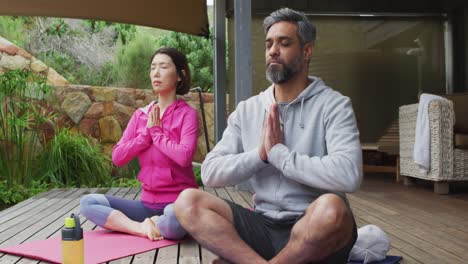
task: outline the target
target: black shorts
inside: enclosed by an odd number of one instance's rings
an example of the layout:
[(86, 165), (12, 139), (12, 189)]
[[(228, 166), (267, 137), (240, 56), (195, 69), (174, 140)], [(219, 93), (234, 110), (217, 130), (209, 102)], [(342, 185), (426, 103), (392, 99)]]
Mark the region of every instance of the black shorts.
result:
[[(250, 247), (266, 260), (270, 260), (282, 250), (289, 241), (291, 231), (294, 225), (302, 216), (292, 220), (277, 220), (266, 217), (259, 213), (243, 207), (239, 205), (226, 200), (231, 208), (233, 215), (235, 227), (242, 240), (246, 242)], [(331, 263), (335, 264), (343, 263), (347, 263), (349, 253), (351, 250), (357, 238), (357, 228), (354, 222), (352, 237), (348, 243), (342, 248), (319, 263)]]

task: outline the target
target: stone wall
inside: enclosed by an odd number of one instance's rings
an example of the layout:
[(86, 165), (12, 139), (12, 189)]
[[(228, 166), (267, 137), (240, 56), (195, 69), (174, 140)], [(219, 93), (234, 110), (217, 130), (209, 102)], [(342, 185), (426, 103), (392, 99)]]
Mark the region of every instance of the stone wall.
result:
[[(49, 102), (56, 110), (55, 124), (60, 127), (67, 127), (76, 132), (93, 137), (104, 145), (104, 152), (110, 155), (113, 147), (121, 137), (133, 112), (138, 108), (146, 105), (156, 98), (151, 90), (145, 90), (129, 88), (120, 88), (98, 87), (78, 85), (72, 85), (62, 76), (26, 51), (16, 46), (0, 36), (0, 74), (9, 70), (28, 69), (47, 78), (47, 83), (55, 88), (56, 93)], [(207, 150), (198, 93), (190, 93), (182, 97), (199, 112), (198, 148), (194, 160), (202, 163)], [(214, 145), (214, 110), (212, 94), (202, 94), (211, 150)], [(45, 137), (50, 140), (53, 136), (53, 127), (49, 124), (44, 124)]]
[[(147, 90), (128, 88), (122, 88), (100, 87), (77, 85), (69, 85), (62, 87), (56, 86), (56, 96), (57, 107), (60, 111), (56, 118), (56, 123), (58, 126), (71, 128), (72, 132), (79, 132), (97, 139), (104, 145), (104, 152), (110, 154), (113, 147), (121, 137), (131, 117), (135, 110), (148, 104), (156, 98), (151, 90)], [(190, 93), (182, 97), (188, 103), (197, 110), (199, 116), (198, 145), (194, 160), (198, 162), (202, 162), (206, 154), (207, 150), (198, 93)], [(213, 111), (213, 94), (202, 94), (210, 144), (210, 148), (214, 146), (213, 123), (214, 118)]]

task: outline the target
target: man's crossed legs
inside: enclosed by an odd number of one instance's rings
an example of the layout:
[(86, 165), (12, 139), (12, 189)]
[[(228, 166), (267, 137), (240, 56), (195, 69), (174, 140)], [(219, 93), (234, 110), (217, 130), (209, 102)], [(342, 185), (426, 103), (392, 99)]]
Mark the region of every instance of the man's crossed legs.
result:
[[(295, 221), (282, 223), (277, 223), (258, 214), (226, 201), (209, 193), (194, 189), (188, 189), (181, 193), (174, 206), (176, 215), (181, 224), (199, 243), (225, 260), (234, 263), (340, 263), (346, 263), (348, 255), (357, 237), (356, 227), (352, 213), (340, 197), (334, 194), (326, 194), (321, 196), (309, 205), (304, 215)], [(291, 227), (289, 231), (285, 231), (285, 225)]]

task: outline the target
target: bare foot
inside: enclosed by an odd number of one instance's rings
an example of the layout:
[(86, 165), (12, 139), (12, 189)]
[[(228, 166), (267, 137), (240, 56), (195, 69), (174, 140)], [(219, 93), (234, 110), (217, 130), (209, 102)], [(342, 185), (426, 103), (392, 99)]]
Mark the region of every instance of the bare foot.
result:
[(146, 218), (141, 224), (142, 230), (150, 240), (162, 240), (163, 238), (160, 233), (155, 223), (152, 219), (148, 218)]
[(209, 263), (212, 264), (230, 264), (230, 262), (228, 262), (228, 261), (221, 258), (217, 258), (213, 260)]

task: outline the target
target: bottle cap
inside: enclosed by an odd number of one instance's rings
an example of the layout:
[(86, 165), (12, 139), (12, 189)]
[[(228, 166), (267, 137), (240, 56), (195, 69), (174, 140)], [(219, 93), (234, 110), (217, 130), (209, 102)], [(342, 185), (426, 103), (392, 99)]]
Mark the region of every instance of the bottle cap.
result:
[(78, 216), (74, 214), (70, 214), (72, 216), (65, 218), (65, 228), (62, 229), (62, 240), (67, 241), (74, 241), (83, 239), (83, 229), (82, 229), (80, 224), (80, 220)]
[(65, 227), (68, 228), (74, 228), (76, 226), (75, 221), (75, 220), (76, 219), (72, 218), (67, 217), (66, 219), (65, 217)]

